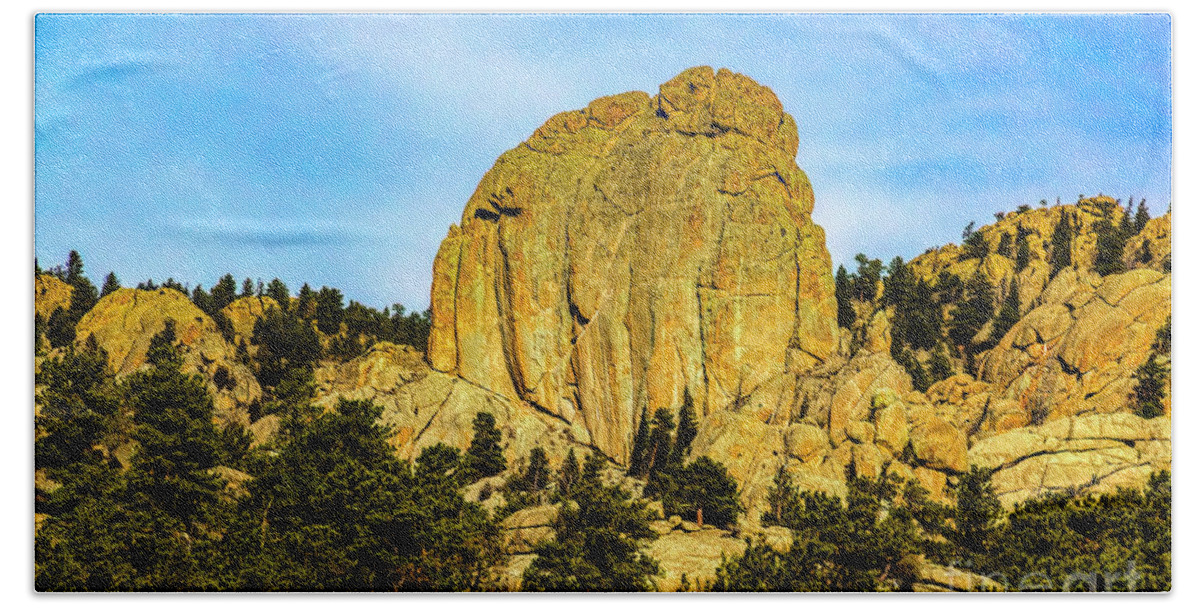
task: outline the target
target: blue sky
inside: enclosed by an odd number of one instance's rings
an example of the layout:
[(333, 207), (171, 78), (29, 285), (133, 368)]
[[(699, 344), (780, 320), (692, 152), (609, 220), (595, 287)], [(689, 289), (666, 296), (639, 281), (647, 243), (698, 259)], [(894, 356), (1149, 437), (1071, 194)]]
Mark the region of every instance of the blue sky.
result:
[(772, 88), (799, 124), (798, 164), (811, 176), (817, 200), (813, 218), (826, 229), (834, 263), (849, 263), (858, 250), (885, 260), (956, 240), (967, 222), (986, 223), (997, 210), (1096, 192), (1147, 200), (1156, 215), (1166, 210), (1171, 195), (1171, 21), (1164, 15), (729, 15), (441, 15), (40, 15), (35, 34), (35, 251), (43, 267), (60, 263), (72, 247), (81, 252), (93, 281), (113, 269), (127, 286), (150, 277), (210, 286), (221, 274), (339, 287), (349, 297), (377, 307), (399, 301), (416, 310), (427, 306), (431, 264), (439, 242), (496, 156), (524, 140), (546, 117), (628, 89), (656, 93), (658, 85), (691, 65), (730, 67)]

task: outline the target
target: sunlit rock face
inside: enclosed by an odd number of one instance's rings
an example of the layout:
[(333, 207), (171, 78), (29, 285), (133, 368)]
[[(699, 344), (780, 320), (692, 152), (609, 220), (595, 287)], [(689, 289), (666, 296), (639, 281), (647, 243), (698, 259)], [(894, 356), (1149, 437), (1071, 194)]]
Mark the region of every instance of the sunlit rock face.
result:
[(771, 91), (740, 74), (698, 66), (662, 84), (656, 97), (636, 91), (597, 99), (586, 108), (554, 115), (523, 144), (503, 154), (483, 179), (439, 249), (434, 265), (429, 360), (433, 368), (556, 418), (578, 430), (581, 438), (621, 463), (626, 459), (641, 410), (677, 409), (689, 390), (702, 418), (732, 409), (777, 384), (780, 377), (821, 364), (837, 346), (836, 306), (824, 231), (812, 222), (813, 192), (807, 177), (796, 164), (797, 126)]

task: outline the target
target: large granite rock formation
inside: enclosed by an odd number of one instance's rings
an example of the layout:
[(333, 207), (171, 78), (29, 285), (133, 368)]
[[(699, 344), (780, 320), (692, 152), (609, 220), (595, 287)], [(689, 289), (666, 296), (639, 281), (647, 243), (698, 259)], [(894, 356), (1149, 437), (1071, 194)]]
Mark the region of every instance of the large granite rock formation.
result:
[(525, 142), (501, 156), (466, 205), (460, 226), (452, 226), (435, 259), (429, 358), (433, 368), (512, 401), (523, 402), (582, 431), (582, 439), (618, 461), (626, 460), (640, 411), (679, 407), (685, 388), (694, 395), (702, 416), (711, 416), (742, 403), (793, 367), (804, 369), (822, 362), (838, 343), (832, 277), (822, 229), (811, 222), (813, 192), (806, 176), (795, 164), (798, 131), (773, 93), (741, 74), (702, 67), (687, 70), (661, 86), (657, 96), (634, 92), (597, 99), (585, 109), (554, 115)]

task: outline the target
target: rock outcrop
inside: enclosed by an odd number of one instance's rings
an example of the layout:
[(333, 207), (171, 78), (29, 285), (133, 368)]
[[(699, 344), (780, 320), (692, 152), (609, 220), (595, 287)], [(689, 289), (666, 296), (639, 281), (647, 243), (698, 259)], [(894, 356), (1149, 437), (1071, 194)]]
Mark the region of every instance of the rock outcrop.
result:
[(73, 289), (70, 285), (54, 276), (44, 273), (40, 273), (35, 276), (35, 313), (41, 316), (43, 320), (48, 320), (55, 310), (69, 307), (72, 295)]
[(554, 115), (524, 143), (500, 157), (466, 205), (460, 226), (452, 226), (435, 257), (429, 359), (434, 368), (499, 397), (545, 413), (584, 433), (583, 439), (619, 462), (626, 460), (641, 409), (676, 408), (689, 389), (704, 417), (725, 411), (766, 389), (792, 365), (804, 370), (822, 362), (838, 344), (832, 278), (822, 229), (812, 223), (813, 190), (794, 160), (798, 144), (795, 124), (770, 90), (737, 73), (691, 68), (660, 87), (658, 96), (635, 92), (596, 99), (585, 109)]
[(268, 296), (249, 296), (239, 298), (225, 306), (221, 312), (229, 319), (234, 331), (234, 339), (236, 343), (239, 339), (249, 345), (251, 341), (255, 322), (266, 315), (269, 310), (279, 308), (279, 304), (272, 298)]
[[(1039, 305), (1024, 316), (982, 360), (980, 379), (993, 385), (998, 396), (1017, 402), (1033, 423), (1092, 412), (1111, 413), (1128, 409), (1136, 369), (1149, 358), (1156, 333), (1171, 314), (1171, 275), (1144, 268), (1103, 277), (1064, 268), (1038, 298)], [(1169, 393), (1165, 404), (1169, 412)]]
[[(978, 272), (982, 272), (992, 286), (996, 286), (998, 299), (1003, 297), (1002, 289), (1016, 281), (1023, 310), (1028, 309), (1050, 280), (1050, 255), (1052, 236), (1060, 221), (1066, 221), (1074, 235), (1071, 241), (1071, 266), (1081, 272), (1091, 271), (1096, 254), (1096, 223), (1101, 222), (1118, 222), (1123, 212), (1114, 198), (1101, 196), (1080, 199), (1077, 203), (1010, 212), (994, 223), (980, 227), (978, 233), (986, 247), (988, 254), (982, 258), (970, 256), (962, 244), (949, 244), (916, 257), (909, 264), (917, 278), (936, 285), (942, 272), (946, 272), (966, 281)], [(1020, 233), (1025, 233), (1029, 251), (1029, 264), (1018, 272), (1014, 262)], [(1008, 255), (1000, 254), (1002, 240), (1007, 243)], [(1155, 238), (1156, 247), (1161, 250), (1161, 240)], [(1169, 255), (1169, 235), (1166, 248)]]
[(1126, 412), (1063, 418), (1038, 426), (1031, 426), (988, 437), (975, 444), (968, 454), (970, 464), (994, 471), (992, 483), (999, 499), (1007, 507), (1048, 492), (1075, 494), (1090, 492), (1111, 492), (1120, 487), (1143, 487), (1153, 472), (1171, 469), (1171, 417), (1164, 416), (1148, 420)]
[(262, 396), (261, 390), (252, 372), (236, 358), (235, 349), (224, 340), (214, 321), (198, 308), (183, 294), (173, 289), (164, 288), (153, 291), (134, 289), (120, 289), (100, 299), (94, 307), (81, 318), (76, 328), (76, 343), (82, 345), (91, 335), (108, 354), (111, 369), (119, 376), (133, 372), (144, 366), (146, 354), (153, 336), (163, 330), (168, 319), (175, 321), (175, 330), (186, 372), (200, 374), (211, 380), (220, 368), (225, 368), (233, 382), (232, 388), (220, 389), (211, 381), (209, 385), (218, 415), (224, 419), (248, 426), (249, 420), (244, 405)]

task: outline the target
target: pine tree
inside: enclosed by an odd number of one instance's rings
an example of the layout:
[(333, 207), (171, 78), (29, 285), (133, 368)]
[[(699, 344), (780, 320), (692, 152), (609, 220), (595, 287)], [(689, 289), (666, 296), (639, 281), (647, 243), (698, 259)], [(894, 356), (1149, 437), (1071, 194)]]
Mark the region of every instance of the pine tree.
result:
[(502, 436), (500, 431), (495, 425), (495, 418), (490, 412), (478, 412), (473, 424), (474, 436), (466, 453), (468, 473), (467, 479), (472, 482), (499, 474), (508, 467), (500, 443)]
[(1130, 199), (1129, 204), (1123, 208), (1123, 212), (1118, 225), (1118, 232), (1123, 241), (1128, 239), (1135, 235), (1134, 225), (1131, 217), (1132, 199)]
[(685, 387), (684, 391), (683, 402), (678, 415), (678, 424), (672, 451), (672, 461), (679, 464), (683, 462), (698, 431), (698, 423), (694, 405), (689, 389)]
[(75, 250), (71, 250), (69, 253), (64, 280), (68, 284), (73, 286), (84, 277), (84, 266), (81, 255)]
[(135, 436), (139, 444), (129, 475), (129, 504), (136, 512), (136, 533), (130, 541), (131, 559), (141, 575), (138, 588), (160, 590), (179, 590), (203, 588), (209, 584), (200, 562), (201, 549), (214, 543), (213, 524), (217, 511), (222, 483), (208, 471), (219, 463), (220, 440), (213, 424), (213, 403), (202, 377), (181, 373), (182, 360), (175, 344), (174, 323), (168, 322), (162, 331), (152, 338), (147, 358), (153, 369), (132, 374), (126, 385), (127, 400), (134, 412)]
[(1167, 381), (1167, 369), (1157, 361), (1157, 354), (1152, 352), (1146, 362), (1138, 368), (1135, 376), (1136, 382), (1133, 392), (1134, 411), (1144, 418), (1153, 418), (1163, 415), (1165, 411), (1163, 400), (1165, 396), (1165, 385)]
[(565, 459), (560, 467), (557, 477), (558, 481), (558, 491), (565, 496), (570, 496), (573, 489), (578, 482), (581, 476), (580, 464), (577, 459), (574, 449), (570, 448)]
[(102, 298), (120, 289), (121, 285), (114, 272), (110, 272), (106, 277), (100, 292), (100, 297)]
[(1072, 264), (1071, 248), (1073, 237), (1073, 232), (1067, 214), (1063, 213), (1052, 234), (1050, 248), (1050, 256), (1051, 276), (1055, 276), (1058, 272)]
[(295, 315), (302, 319), (311, 319), (314, 313), (315, 297), (314, 293), (307, 283), (304, 283), (300, 289), (297, 297)]
[(954, 527), (953, 536), (958, 546), (962, 548), (965, 558), (977, 558), (990, 552), (994, 546), (994, 540), (999, 517), (1002, 513), (1002, 507), (992, 488), (990, 472), (972, 466), (971, 470), (960, 478), (957, 488), (957, 501), (953, 514)]
[(950, 377), (954, 373), (949, 359), (945, 351), (944, 346), (940, 345), (932, 354), (929, 361), (929, 371), (932, 381), (935, 383)]
[(1016, 272), (1020, 273), (1028, 266), (1031, 258), (1031, 254), (1028, 240), (1029, 232), (1018, 226), (1017, 239), (1017, 245), (1015, 258), (1016, 268)]
[(1018, 286), (1014, 280), (1010, 285), (1004, 302), (994, 319), (988, 344), (992, 346), (998, 343), (1009, 330), (1020, 320), (1021, 314)]
[(789, 520), (800, 507), (800, 503), (797, 490), (792, 481), (791, 476), (784, 465), (780, 465), (774, 478), (772, 487), (768, 492), (767, 499), (769, 508), (761, 517), (761, 523), (765, 526), (782, 526)]
[(1135, 234), (1140, 232), (1144, 229), (1150, 218), (1150, 215), (1146, 204), (1146, 200), (1142, 199), (1138, 206), (1133, 224), (1133, 231)]
[(1011, 257), (1013, 253), (1012, 234), (1004, 231), (1001, 235), (997, 248), (997, 254), (998, 254), (1004, 257)]
[(853, 294), (850, 279), (848, 273), (843, 265), (839, 265), (835, 278), (835, 294), (837, 305), (837, 318), (839, 327), (851, 328), (856, 320), (855, 313), (851, 304), (853, 298)]
[(968, 352), (972, 352), (973, 347), (971, 340), (992, 316), (994, 309), (992, 289), (985, 275), (978, 271), (966, 285), (962, 301), (951, 311), (949, 328), (947, 333), (953, 343)]
[(631, 477), (645, 478), (649, 471), (649, 418), (646, 406), (643, 406), (637, 429), (635, 434), (631, 451), (628, 472)]
[(632, 500), (629, 494), (618, 486), (605, 486), (599, 477), (604, 458), (593, 452), (587, 459), (583, 476), (572, 493), (573, 500), (564, 503), (554, 524), (555, 537), (535, 547), (536, 557), (522, 575), (521, 591), (595, 592), (600, 591), (648, 591), (654, 588), (650, 577), (659, 573), (658, 562), (645, 556), (639, 548), (639, 541), (653, 539), (656, 535), (648, 526), (650, 516), (643, 502)]
[(202, 285), (198, 284), (191, 292), (191, 301), (198, 308), (210, 316), (213, 316), (218, 309), (213, 308), (213, 299), (208, 292), (204, 289)]
[(286, 310), (289, 306), (290, 302), (290, 294), (286, 285), (279, 278), (274, 278), (268, 285), (266, 289), (266, 295), (272, 298), (282, 307)]
[(549, 471), (548, 460), (544, 449), (541, 446), (533, 448), (530, 452), (528, 465), (524, 473), (522, 486), (525, 491), (534, 492), (542, 490), (546, 487), (549, 482)]
[(1150, 264), (1153, 260), (1153, 255), (1150, 246), (1150, 241), (1146, 238), (1142, 242), (1139, 261), (1144, 264)]
[(1094, 268), (1102, 277), (1125, 270), (1122, 258), (1125, 242), (1124, 236), (1120, 228), (1107, 221), (1102, 220), (1096, 223), (1097, 238), (1094, 262)]
[(220, 278), (218, 282), (210, 291), (211, 301), (211, 306), (213, 310), (221, 310), (235, 299), (237, 287), (234, 277), (229, 273)]
[(654, 412), (651, 424), (647, 454), (647, 470), (651, 474), (669, 465), (672, 446), (672, 432), (675, 426), (670, 411), (665, 408), (660, 408)]
[(340, 290), (323, 286), (316, 295), (314, 313), (318, 330), (328, 335), (337, 334), (340, 330), (340, 325), (344, 315), (343, 296)]
[(255, 288), (254, 282), (247, 276), (242, 284), (242, 289), (240, 297), (250, 297), (254, 296), (254, 292)]

